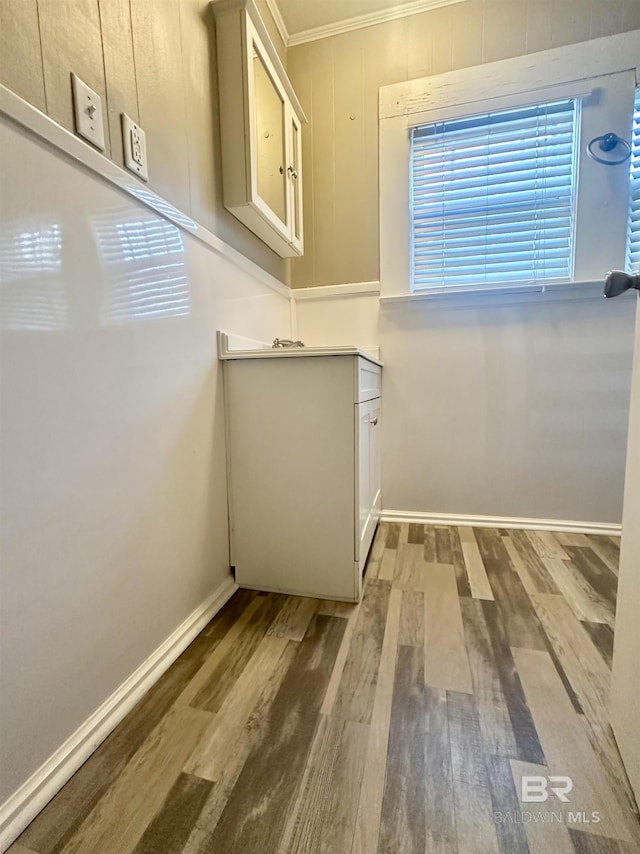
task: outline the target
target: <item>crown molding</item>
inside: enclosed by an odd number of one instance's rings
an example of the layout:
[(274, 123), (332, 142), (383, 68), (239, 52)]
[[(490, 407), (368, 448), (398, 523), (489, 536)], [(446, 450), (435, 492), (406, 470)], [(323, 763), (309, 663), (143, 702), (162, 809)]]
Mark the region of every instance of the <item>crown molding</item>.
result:
[(276, 0), (265, 0), (267, 6), (270, 12), (276, 27), (281, 37), (286, 48), (288, 48), (290, 41), (290, 36)]
[[(289, 35), (286, 42), (287, 47), (293, 47), (305, 43), (372, 26), (378, 24), (410, 16), (434, 9), (456, 4), (465, 0), (413, 0), (411, 2), (363, 15), (356, 16), (341, 21), (302, 31)], [(276, 0), (267, 0), (270, 9), (276, 5)]]

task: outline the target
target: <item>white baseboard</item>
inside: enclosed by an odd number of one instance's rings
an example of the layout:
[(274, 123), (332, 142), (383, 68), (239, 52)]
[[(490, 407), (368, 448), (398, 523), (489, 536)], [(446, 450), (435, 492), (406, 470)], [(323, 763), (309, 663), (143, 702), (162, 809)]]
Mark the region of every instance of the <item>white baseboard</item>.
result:
[(179, 656), (239, 587), (230, 576), (199, 606), (67, 740), (0, 808), (0, 851), (5, 851), (8, 847), (112, 731), (125, 716)]
[(566, 520), (510, 517), (465, 515), (430, 513), (405, 511), (383, 510), (381, 516), (382, 521), (440, 525), (466, 526), (555, 531), (613, 536), (621, 536), (621, 524), (599, 523)]

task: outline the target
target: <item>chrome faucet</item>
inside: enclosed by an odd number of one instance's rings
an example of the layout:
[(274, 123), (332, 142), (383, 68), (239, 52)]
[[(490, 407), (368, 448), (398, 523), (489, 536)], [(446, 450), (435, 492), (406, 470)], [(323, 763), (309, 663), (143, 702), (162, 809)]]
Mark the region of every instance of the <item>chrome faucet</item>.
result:
[(299, 340), (295, 341), (289, 339), (285, 339), (275, 338), (273, 341), (272, 348), (301, 348), (305, 346), (303, 342)]

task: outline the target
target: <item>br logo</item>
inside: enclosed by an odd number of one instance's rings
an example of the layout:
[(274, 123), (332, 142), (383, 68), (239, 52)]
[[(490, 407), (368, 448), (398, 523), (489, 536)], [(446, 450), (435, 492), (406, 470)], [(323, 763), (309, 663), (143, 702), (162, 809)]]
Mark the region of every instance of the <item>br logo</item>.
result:
[(545, 802), (549, 796), (549, 790), (555, 794), (561, 802), (569, 802), (568, 794), (573, 788), (573, 782), (571, 778), (567, 776), (522, 776), (521, 781), (521, 794), (523, 802)]

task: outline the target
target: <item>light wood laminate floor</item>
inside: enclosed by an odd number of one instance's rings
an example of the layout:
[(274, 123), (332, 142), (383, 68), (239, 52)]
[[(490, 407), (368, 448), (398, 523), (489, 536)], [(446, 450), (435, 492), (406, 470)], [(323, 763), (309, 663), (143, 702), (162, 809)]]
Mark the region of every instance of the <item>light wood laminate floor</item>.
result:
[[(364, 597), (358, 606), (240, 590), (20, 837), (10, 854), (342, 854), (629, 854), (640, 851), (640, 825), (607, 717), (619, 542), (613, 538), (543, 532), (380, 524), (367, 568)], [(522, 775), (570, 777), (573, 786), (565, 803), (552, 793), (547, 802), (524, 802), (520, 796)]]

